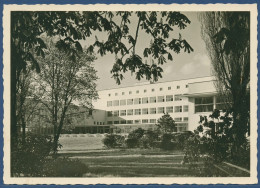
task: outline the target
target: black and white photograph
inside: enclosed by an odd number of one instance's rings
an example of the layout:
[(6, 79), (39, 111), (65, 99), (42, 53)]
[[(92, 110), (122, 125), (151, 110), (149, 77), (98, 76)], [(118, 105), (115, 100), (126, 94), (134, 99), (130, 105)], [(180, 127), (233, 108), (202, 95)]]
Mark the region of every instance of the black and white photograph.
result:
[(61, 6), (49, 5), (4, 5), (4, 12), (4, 140), (4, 182), (11, 184), (84, 184), (113, 183), (126, 184), (130, 183), (141, 184), (155, 183), (168, 184), (178, 183), (182, 184), (197, 183), (203, 184), (225, 183), (248, 184), (257, 183), (257, 8), (256, 4), (246, 5), (169, 5), (65, 5)]

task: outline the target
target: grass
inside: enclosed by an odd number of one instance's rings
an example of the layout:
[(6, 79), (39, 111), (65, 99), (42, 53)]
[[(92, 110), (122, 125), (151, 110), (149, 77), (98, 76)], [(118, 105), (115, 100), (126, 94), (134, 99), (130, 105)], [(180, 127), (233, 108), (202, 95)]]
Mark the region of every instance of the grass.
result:
[(62, 152), (77, 151), (82, 151), (99, 149), (103, 149), (104, 147), (103, 143), (102, 142), (103, 137), (76, 137), (70, 136), (72, 137), (60, 137), (59, 141), (62, 146), (63, 146), (60, 151)]
[(60, 141), (63, 147), (60, 153), (59, 152), (60, 157), (68, 157), (72, 159), (77, 159), (88, 167), (88, 172), (83, 175), (85, 177), (199, 177), (220, 177), (233, 176), (229, 173), (224, 172), (229, 171), (236, 176), (241, 177), (245, 177), (246, 175), (228, 167), (222, 165), (214, 166), (215, 165), (205, 166), (201, 163), (196, 166), (192, 166), (188, 164), (182, 164), (183, 156), (183, 151), (165, 151), (158, 149), (107, 149), (104, 147), (102, 141), (103, 137), (92, 137), (84, 136), (75, 137), (71, 136), (69, 137), (61, 137)]

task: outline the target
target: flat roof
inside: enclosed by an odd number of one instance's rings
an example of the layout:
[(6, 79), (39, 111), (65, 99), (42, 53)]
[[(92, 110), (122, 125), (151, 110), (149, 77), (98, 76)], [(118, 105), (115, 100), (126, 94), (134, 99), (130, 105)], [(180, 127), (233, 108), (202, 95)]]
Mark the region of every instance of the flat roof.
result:
[[(202, 77), (196, 77), (184, 79), (179, 79), (168, 81), (161, 82), (147, 83), (147, 81), (142, 84), (143, 83), (141, 83), (137, 85), (128, 86), (118, 87), (111, 88), (107, 89), (97, 90), (98, 91), (104, 91), (116, 89), (128, 88), (133, 87), (139, 86), (150, 85), (163, 83), (172, 82), (185, 80), (189, 80), (201, 78), (212, 78), (215, 76), (204, 76)], [(201, 82), (203, 82), (202, 80)]]

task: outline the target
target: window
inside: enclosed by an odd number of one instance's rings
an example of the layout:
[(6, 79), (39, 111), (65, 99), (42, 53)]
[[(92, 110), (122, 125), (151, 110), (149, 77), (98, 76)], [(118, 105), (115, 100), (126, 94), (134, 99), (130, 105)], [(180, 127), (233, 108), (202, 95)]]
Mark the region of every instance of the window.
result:
[(115, 96), (118, 96), (118, 93), (115, 93)]
[(145, 89), (144, 92), (145, 93), (148, 91)]
[(148, 97), (144, 97), (143, 99), (142, 97), (142, 104), (147, 104), (148, 102)]
[(122, 100), (120, 100), (120, 106), (125, 106), (126, 104), (126, 100), (124, 99)]
[(188, 121), (188, 117), (183, 117), (183, 121), (187, 122)]
[(125, 95), (125, 92), (122, 92), (122, 95)]
[(142, 111), (143, 116), (144, 114), (148, 114), (148, 108), (143, 108)]
[(94, 122), (94, 126), (96, 124), (95, 120)]
[(112, 101), (107, 101), (107, 107), (108, 107), (112, 106)]
[(97, 125), (99, 125), (99, 122), (97, 122)]
[(127, 120), (127, 124), (133, 124), (133, 120)]
[(126, 116), (126, 110), (120, 110), (120, 116)]
[(156, 108), (150, 108), (150, 114), (156, 114)]
[(176, 122), (178, 122), (182, 121), (182, 117), (178, 117), (174, 118), (175, 123)]
[(141, 104), (141, 98), (135, 98), (134, 100), (134, 104)]
[(168, 90), (171, 90), (171, 87), (168, 87)]
[(158, 107), (158, 114), (164, 113), (164, 107)]
[(156, 97), (150, 97), (150, 103), (156, 103)]
[(113, 102), (113, 106), (119, 106), (119, 100), (114, 100)]
[(139, 92), (139, 90), (137, 90), (136, 93), (137, 95)]
[(121, 120), (120, 123), (122, 124), (126, 124), (126, 120)]
[(175, 106), (175, 112), (182, 112), (182, 106)]
[(132, 91), (129, 91), (129, 95), (133, 94), (132, 93)]
[(166, 98), (166, 102), (171, 101), (173, 101), (173, 95), (167, 95)]
[(175, 95), (174, 98), (175, 101), (182, 101), (182, 99), (180, 95)]
[(160, 91), (163, 91), (163, 88), (160, 88)]
[(230, 102), (228, 102), (226, 98), (222, 97), (216, 96), (216, 109), (221, 110), (225, 110), (226, 109), (230, 106)]
[(188, 105), (184, 105), (183, 108), (183, 112), (188, 112), (188, 108), (189, 106)]
[(133, 109), (128, 109), (127, 112), (128, 117), (129, 115), (133, 115)]
[(177, 86), (177, 89), (180, 89), (180, 86)]
[(119, 117), (119, 110), (117, 110), (113, 112), (113, 115), (117, 117), (118, 115)]
[(164, 96), (158, 96), (158, 102), (164, 102)]
[(170, 107), (166, 107), (166, 113), (173, 113), (173, 106), (168, 106)]
[(213, 111), (213, 97), (201, 97), (199, 98), (195, 98), (195, 113), (198, 112), (208, 112)]
[(156, 89), (151, 89), (152, 92), (156, 91), (154, 90)]
[(133, 103), (133, 99), (127, 99), (127, 105), (132, 105)]
[(114, 124), (119, 124), (119, 121), (114, 121)]
[(112, 111), (108, 111), (107, 114), (108, 117), (112, 117), (113, 113), (112, 115)]
[(148, 123), (148, 119), (142, 119), (142, 123)]
[(112, 94), (108, 94), (109, 98), (111, 95)]
[(135, 115), (141, 115), (141, 109), (135, 109)]
[(187, 88), (190, 86), (188, 85), (184, 86)]
[(139, 124), (140, 122), (140, 120), (135, 120), (135, 124)]
[(150, 119), (150, 123), (156, 123), (156, 119)]
[(114, 123), (112, 121), (108, 121), (108, 122), (106, 123), (110, 125)]

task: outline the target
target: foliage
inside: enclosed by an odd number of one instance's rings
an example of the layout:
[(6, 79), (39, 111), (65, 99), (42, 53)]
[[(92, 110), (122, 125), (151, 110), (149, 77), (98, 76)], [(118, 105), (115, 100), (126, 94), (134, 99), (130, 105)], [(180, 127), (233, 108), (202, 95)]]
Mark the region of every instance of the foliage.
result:
[(144, 134), (140, 141), (140, 146), (143, 148), (153, 148), (158, 147), (158, 144), (157, 144), (159, 140), (159, 133), (156, 131), (147, 130)]
[(165, 114), (160, 118), (158, 120), (158, 124), (156, 124), (159, 131), (163, 132), (164, 133), (169, 133), (178, 131), (176, 129), (176, 124), (172, 117), (167, 113)]
[(145, 130), (141, 128), (137, 128), (139, 129), (136, 129), (129, 133), (128, 137), (126, 141), (126, 146), (129, 148), (139, 147), (140, 145), (141, 138), (144, 136)]
[(124, 136), (113, 134), (107, 134), (103, 140), (102, 141), (104, 145), (108, 148), (111, 148), (122, 147), (124, 144), (125, 139)]
[[(54, 44), (58, 49), (66, 54), (72, 62), (76, 62), (83, 50), (79, 40), (87, 40), (88, 37), (92, 36), (93, 32), (101, 32), (107, 36), (106, 40), (102, 42), (96, 37), (94, 44), (88, 44), (88, 52), (91, 53), (95, 51), (102, 56), (109, 52), (116, 54), (116, 60), (112, 68), (111, 72), (118, 84), (123, 78), (122, 72), (130, 71), (136, 74), (136, 78), (140, 80), (144, 75), (148, 80), (152, 79), (156, 80), (162, 76), (163, 69), (160, 66), (166, 62), (166, 58), (171, 61), (173, 60), (172, 52), (179, 53), (183, 50), (189, 53), (193, 50), (186, 40), (181, 37), (175, 38), (170, 37), (174, 27), (184, 29), (191, 22), (187, 17), (179, 12), (121, 12), (107, 12), (87, 11), (83, 12), (71, 11), (15, 11), (11, 13), (11, 75), (12, 79), (11, 84), (11, 116), (12, 114), (11, 123), (12, 138), (16, 138), (17, 134), (16, 119), (16, 89), (17, 79), (22, 70), (27, 68), (36, 70), (38, 72), (42, 71), (40, 65), (36, 57), (40, 55), (43, 59), (46, 55), (45, 49), (48, 47), (42, 38), (43, 34), (47, 37), (57, 37), (58, 40)], [(137, 54), (136, 47), (138, 39), (138, 33), (142, 31), (152, 38), (151, 43), (147, 45), (143, 52), (144, 57), (152, 56), (158, 62), (151, 65), (144, 63), (140, 54)], [(138, 22), (136, 28), (135, 35), (130, 34), (131, 18), (137, 18)]]
[[(243, 144), (239, 147), (239, 152), (236, 152), (237, 155), (234, 155), (233, 149), (236, 145), (236, 140), (232, 131), (233, 127), (233, 119), (231, 111), (227, 111), (222, 115), (219, 110), (214, 110), (210, 116), (211, 120), (208, 119), (207, 116), (201, 116), (200, 120), (200, 124), (195, 132), (196, 134), (190, 137), (185, 144), (185, 154), (184, 161), (192, 163), (198, 162), (198, 158), (205, 156), (214, 159), (214, 162), (220, 162), (225, 160), (237, 163), (239, 165), (245, 166), (249, 166), (250, 162), (250, 155), (249, 151), (250, 149), (248, 141), (245, 139)], [(241, 161), (240, 164), (235, 161)]]
[(202, 28), (202, 35), (207, 47), (208, 52), (213, 66), (213, 72), (216, 78), (216, 87), (220, 94), (227, 104), (230, 104), (228, 109), (232, 109), (233, 122), (232, 135), (236, 146), (233, 149), (233, 153), (237, 152), (239, 147), (244, 143), (246, 133), (249, 133), (250, 127), (250, 123), (249, 119), (250, 115), (250, 95), (249, 91), (250, 79), (250, 12), (206, 12), (201, 14)]
[(173, 136), (173, 135), (169, 133), (164, 133), (162, 136), (161, 145), (160, 143), (160, 148), (164, 150), (171, 150), (175, 149), (174, 146), (176, 145), (172, 142)]
[[(66, 114), (72, 105), (71, 104), (76, 101), (87, 108), (92, 108), (91, 100), (97, 98), (96, 86), (95, 81), (97, 79), (96, 72), (90, 63), (94, 60), (93, 56), (89, 55), (85, 52), (80, 53), (80, 57), (76, 57), (75, 61), (70, 60), (69, 56), (55, 48), (52, 39), (47, 42), (47, 48), (45, 51), (45, 58), (39, 58), (37, 59), (40, 64), (41, 70), (39, 74), (35, 75), (35, 79), (32, 84), (36, 88), (33, 92), (33, 97), (44, 105), (45, 109), (48, 113), (49, 121), (52, 123), (54, 131), (54, 143), (55, 145), (57, 143), (63, 127), (65, 120)], [(56, 153), (57, 147), (54, 145), (54, 150)]]
[(176, 147), (181, 150), (184, 150), (184, 147), (186, 142), (189, 138), (190, 137), (194, 134), (193, 133), (189, 131), (186, 132), (178, 133), (174, 135), (173, 136), (173, 140), (176, 144)]
[(78, 160), (65, 158), (55, 158), (57, 159), (48, 160), (44, 165), (42, 173), (42, 176), (49, 177), (82, 177), (83, 174), (88, 172), (88, 167), (82, 162)]
[(43, 166), (47, 159), (52, 149), (53, 145), (53, 141), (51, 137), (49, 136), (36, 135), (29, 133), (28, 133), (25, 138), (25, 142), (22, 142), (22, 138), (19, 137), (19, 141), (17, 146), (11, 153), (11, 172), (12, 176), (21, 176), (19, 175), (28, 176), (41, 176), (41, 173)]

